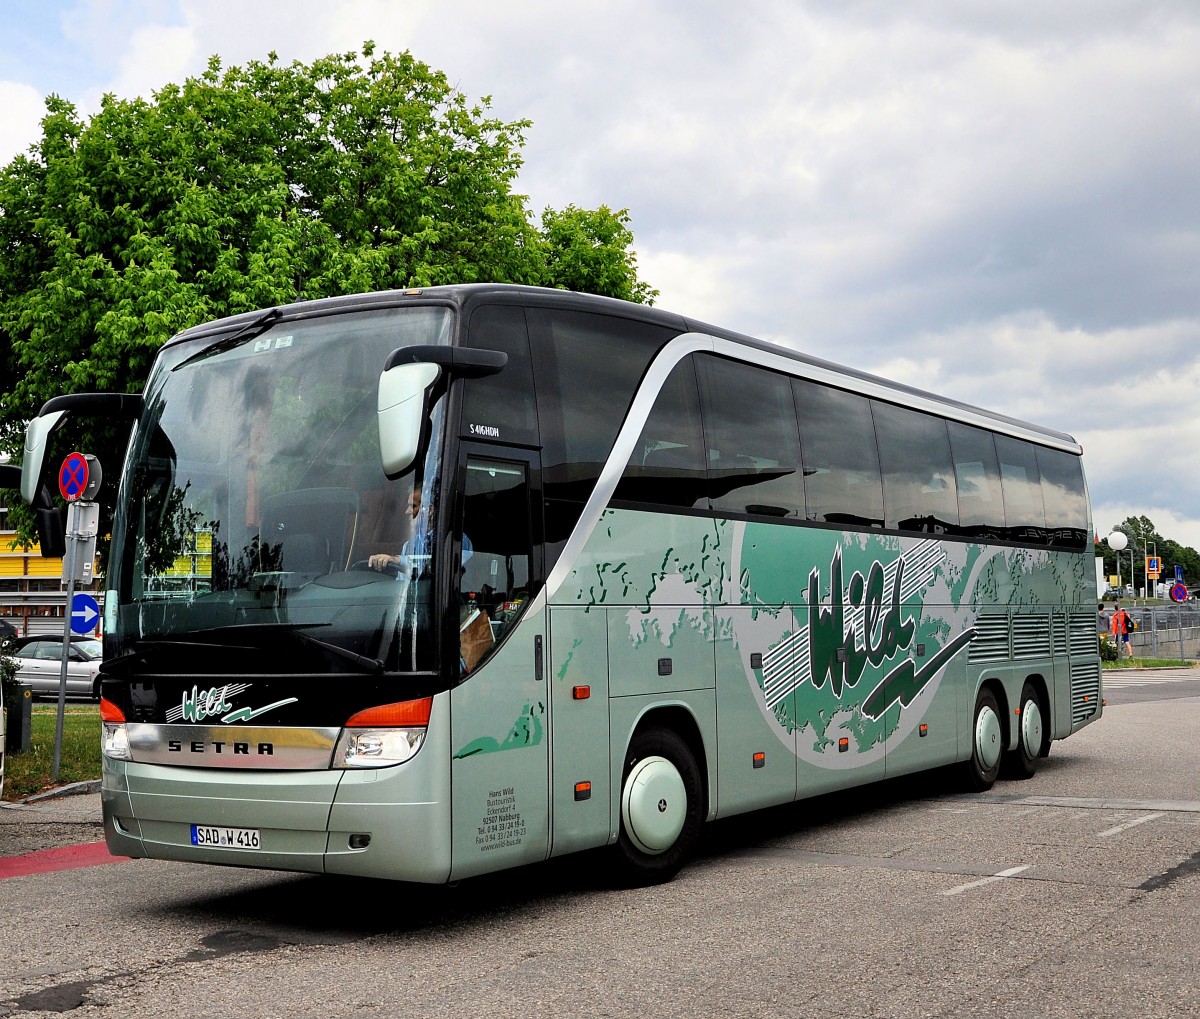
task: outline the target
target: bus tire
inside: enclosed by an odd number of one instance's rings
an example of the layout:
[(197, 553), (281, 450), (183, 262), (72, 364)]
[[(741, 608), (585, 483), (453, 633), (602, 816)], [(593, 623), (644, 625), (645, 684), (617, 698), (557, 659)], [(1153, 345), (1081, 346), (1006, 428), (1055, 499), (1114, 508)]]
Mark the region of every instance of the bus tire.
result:
[(971, 729), (971, 754), (966, 763), (966, 781), (969, 789), (982, 792), (991, 788), (999, 775), (1003, 754), (1003, 727), (998, 704), (994, 694), (986, 686), (979, 691), (973, 715), (973, 723)]
[(1006, 777), (1019, 780), (1029, 779), (1036, 773), (1045, 740), (1044, 735), (1045, 721), (1040, 699), (1033, 685), (1027, 681), (1022, 688), (1018, 720), (1018, 730), (1017, 747), (1005, 753), (1004, 768)]
[(636, 734), (630, 744), (623, 769), (620, 832), (615, 851), (616, 876), (620, 883), (628, 885), (646, 885), (665, 881), (674, 876), (694, 851), (701, 830), (703, 789), (696, 761), (686, 742), (671, 729), (649, 728)]

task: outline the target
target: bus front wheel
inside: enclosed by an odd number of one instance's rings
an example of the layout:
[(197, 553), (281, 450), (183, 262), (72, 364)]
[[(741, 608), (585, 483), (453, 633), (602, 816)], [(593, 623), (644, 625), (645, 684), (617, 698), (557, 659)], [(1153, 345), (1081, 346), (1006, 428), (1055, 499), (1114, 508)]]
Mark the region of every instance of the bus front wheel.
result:
[(621, 822), (619, 838), (615, 850), (618, 878), (625, 884), (652, 884), (670, 879), (682, 866), (695, 848), (702, 822), (702, 783), (694, 756), (684, 740), (670, 729), (652, 728), (635, 734), (626, 756), (621, 793)]
[(969, 788), (981, 792), (990, 789), (998, 777), (1002, 761), (1003, 743), (1003, 728), (998, 703), (993, 693), (988, 688), (982, 688), (977, 697), (971, 733), (971, 754), (966, 764), (966, 775)]

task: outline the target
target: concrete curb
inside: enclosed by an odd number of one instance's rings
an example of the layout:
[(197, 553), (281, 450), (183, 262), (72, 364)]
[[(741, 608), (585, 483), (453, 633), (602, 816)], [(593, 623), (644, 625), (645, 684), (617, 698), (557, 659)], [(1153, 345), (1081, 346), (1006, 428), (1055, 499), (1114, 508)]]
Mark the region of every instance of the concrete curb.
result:
[(33, 804), (44, 801), (62, 798), (70, 796), (89, 794), (99, 792), (101, 787), (101, 779), (73, 783), (35, 794), (20, 801), (24, 804)]

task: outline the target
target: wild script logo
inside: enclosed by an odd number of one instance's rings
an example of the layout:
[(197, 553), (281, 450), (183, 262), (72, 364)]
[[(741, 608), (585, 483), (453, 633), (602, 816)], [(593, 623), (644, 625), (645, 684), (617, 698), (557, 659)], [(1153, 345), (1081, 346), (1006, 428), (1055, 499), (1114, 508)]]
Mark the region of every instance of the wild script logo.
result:
[[(844, 689), (857, 687), (868, 665), (877, 668), (911, 646), (916, 629), (915, 621), (905, 612), (900, 599), (905, 559), (898, 559), (885, 608), (885, 570), (883, 564), (875, 560), (865, 576), (856, 570), (847, 586), (843, 586), (841, 548), (834, 550), (830, 575), (831, 587), (830, 606), (820, 606), (819, 569), (810, 573), (808, 594), (810, 675), (813, 686), (820, 689), (828, 680), (832, 693), (840, 700)], [(941, 669), (972, 639), (976, 631), (971, 627), (955, 637), (918, 668), (908, 655), (877, 684), (861, 705), (865, 716), (876, 720), (896, 703), (906, 709)]]

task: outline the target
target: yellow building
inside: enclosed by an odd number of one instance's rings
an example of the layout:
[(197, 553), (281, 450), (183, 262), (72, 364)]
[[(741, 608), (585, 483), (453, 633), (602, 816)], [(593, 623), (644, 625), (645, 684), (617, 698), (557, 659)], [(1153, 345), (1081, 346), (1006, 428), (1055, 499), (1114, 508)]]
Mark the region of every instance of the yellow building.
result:
[[(18, 541), (16, 532), (9, 524), (7, 506), (0, 500), (0, 617), (13, 625), (21, 636), (45, 633), (62, 634), (64, 628), (65, 590), (63, 579), (63, 560), (59, 558), (42, 558), (38, 545), (26, 550)], [(85, 586), (77, 586), (77, 590), (90, 592), (102, 603), (102, 582), (97, 573), (97, 581)]]

